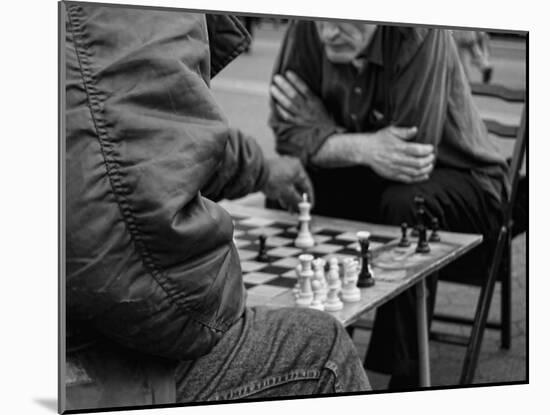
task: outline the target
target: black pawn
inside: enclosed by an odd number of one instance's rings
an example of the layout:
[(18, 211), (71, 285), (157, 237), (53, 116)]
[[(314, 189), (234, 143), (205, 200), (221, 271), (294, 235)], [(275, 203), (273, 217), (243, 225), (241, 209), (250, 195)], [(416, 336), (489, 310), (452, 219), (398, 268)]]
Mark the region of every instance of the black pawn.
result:
[(258, 255), (256, 259), (257, 261), (264, 262), (269, 262), (269, 258), (267, 254), (266, 245), (266, 240), (267, 238), (265, 234), (263, 234), (259, 236), (259, 248)]
[(419, 237), (420, 224), (424, 224), (425, 206), (425, 199), (421, 196), (415, 196), (414, 199), (416, 219), (416, 225), (412, 228), (411, 236), (415, 237)]
[(430, 247), (427, 240), (427, 232), (426, 227), (422, 224), (420, 225), (419, 226), (419, 234), (418, 243), (416, 248), (416, 252), (419, 253), (429, 253), (430, 251)]
[(358, 277), (357, 287), (361, 288), (372, 287), (375, 283), (369, 264), (369, 256), (370, 258), (369, 245), (370, 245), (369, 238), (360, 238), (359, 241), (361, 252), (362, 265), (360, 273)]
[(407, 236), (408, 224), (405, 222), (404, 221), (401, 225), (402, 238), (401, 239), (398, 245), (400, 247), (406, 247), (410, 246), (411, 243)]
[(431, 242), (439, 242), (441, 239), (438, 233), (439, 227), (439, 222), (437, 218), (433, 216), (432, 221), (432, 231), (429, 240)]

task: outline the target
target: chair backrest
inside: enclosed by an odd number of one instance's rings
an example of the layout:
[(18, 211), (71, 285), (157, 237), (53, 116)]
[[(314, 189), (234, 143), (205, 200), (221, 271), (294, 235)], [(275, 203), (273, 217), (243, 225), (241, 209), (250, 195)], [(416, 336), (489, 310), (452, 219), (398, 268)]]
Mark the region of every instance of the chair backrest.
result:
[(489, 133), (494, 135), (502, 139), (515, 139), (509, 170), (509, 177), (511, 185), (511, 189), (504, 211), (505, 215), (504, 220), (506, 225), (511, 226), (512, 215), (513, 207), (515, 203), (520, 176), (520, 172), (524, 159), (528, 132), (527, 123), (528, 111), (526, 99), (526, 91), (523, 89), (515, 89), (496, 84), (471, 83), (471, 88), (473, 96), (481, 96), (493, 98), (511, 103), (523, 103), (523, 107), (519, 125), (505, 124), (499, 121), (489, 117), (484, 117), (485, 124)]
[[(501, 85), (495, 84), (471, 83), (471, 89), (473, 96), (482, 96), (492, 98), (511, 103), (525, 103), (526, 90), (511, 88)], [(502, 122), (486, 117), (484, 121), (489, 132), (505, 139), (513, 138), (512, 139), (517, 138), (519, 126), (501, 123)]]
[(527, 103), (525, 103), (522, 113), (520, 125), (519, 127), (509, 172), (510, 176), (511, 190), (508, 199), (508, 203), (505, 220), (511, 227), (512, 216), (512, 212), (516, 199), (520, 175), (520, 169), (523, 162), (525, 152), (527, 143), (527, 137), (528, 133), (527, 120), (528, 112)]

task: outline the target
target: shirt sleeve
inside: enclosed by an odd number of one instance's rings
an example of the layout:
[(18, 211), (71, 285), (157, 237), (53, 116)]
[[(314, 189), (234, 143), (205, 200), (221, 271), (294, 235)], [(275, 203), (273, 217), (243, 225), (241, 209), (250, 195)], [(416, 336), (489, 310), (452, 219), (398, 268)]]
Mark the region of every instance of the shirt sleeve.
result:
[(450, 68), (450, 62), (448, 55), (451, 39), (448, 31), (432, 29), (427, 31), (425, 36), (421, 39), (413, 33), (407, 36), (394, 60), (392, 75), (390, 82), (390, 102), (392, 117), (392, 124), (403, 127), (417, 126), (418, 131), (415, 142), (432, 144), (437, 148), (442, 139), (448, 104), (448, 99), (450, 88), (449, 78)]
[[(291, 70), (299, 76), (316, 96), (321, 96), (322, 64), (323, 51), (313, 21), (293, 21), (289, 26), (282, 43), (274, 68), (273, 74), (284, 74), (287, 70)], [(280, 154), (289, 155), (297, 157), (305, 164), (314, 156), (328, 138), (334, 134), (343, 132), (344, 128), (334, 124), (297, 125), (281, 118), (275, 110), (273, 99), (270, 98), (270, 113), (269, 124), (275, 134), (276, 142), (276, 151)]]

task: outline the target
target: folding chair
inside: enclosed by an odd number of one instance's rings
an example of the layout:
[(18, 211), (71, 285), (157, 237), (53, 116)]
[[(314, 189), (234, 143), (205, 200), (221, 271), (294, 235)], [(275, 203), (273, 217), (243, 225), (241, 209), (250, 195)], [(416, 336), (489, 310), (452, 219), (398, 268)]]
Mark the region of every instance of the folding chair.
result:
[[(474, 318), (470, 319), (460, 316), (434, 313), (433, 320), (451, 323), (473, 325), (469, 336), (461, 336), (438, 332), (431, 330), (431, 339), (448, 343), (466, 345), (467, 349), (459, 384), (471, 384), (474, 375), (485, 328), (500, 329), (501, 333), (501, 347), (509, 350), (511, 343), (511, 246), (513, 236), (513, 215), (520, 176), (520, 170), (524, 157), (527, 140), (527, 119), (528, 113), (524, 90), (513, 90), (500, 85), (472, 84), (472, 91), (474, 95), (481, 95), (499, 99), (510, 102), (523, 102), (524, 106), (519, 126), (505, 125), (491, 119), (484, 120), (489, 132), (503, 138), (515, 138), (514, 150), (510, 164), (509, 176), (512, 190), (503, 204), (503, 221), (498, 234), (496, 245), (489, 267), (487, 278), (481, 281), (452, 281), (462, 283), (481, 286)], [(501, 284), (501, 299), (500, 322), (488, 322), (488, 315), (495, 286), (497, 279)]]

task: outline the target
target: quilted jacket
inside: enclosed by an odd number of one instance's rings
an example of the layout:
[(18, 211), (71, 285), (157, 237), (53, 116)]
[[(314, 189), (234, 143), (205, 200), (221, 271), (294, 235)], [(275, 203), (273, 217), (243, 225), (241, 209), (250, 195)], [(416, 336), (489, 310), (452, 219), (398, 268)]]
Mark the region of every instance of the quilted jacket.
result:
[[(220, 338), (242, 315), (245, 304), (245, 293), (237, 251), (232, 241), (233, 225), (229, 214), (213, 201), (223, 197), (236, 197), (262, 188), (267, 174), (260, 149), (254, 141), (229, 128), (209, 89), (209, 79), (244, 49), (250, 40), (238, 22), (228, 16), (208, 16), (174, 11), (113, 7), (65, 2), (65, 79), (66, 277), (67, 355), (70, 364), (73, 356), (79, 357), (69, 370), (67, 383), (102, 377), (107, 384), (111, 379), (107, 369), (94, 373), (93, 352), (101, 349), (117, 360), (117, 356), (136, 356), (133, 362), (150, 362), (153, 368), (128, 366), (138, 385), (144, 385), (138, 374), (155, 372), (155, 367), (174, 367), (168, 362), (194, 359), (209, 352)], [(132, 392), (136, 395), (128, 399), (98, 397), (94, 404), (101, 406), (162, 403), (173, 399), (154, 395), (154, 386)], [(89, 407), (88, 403), (72, 405)]]

